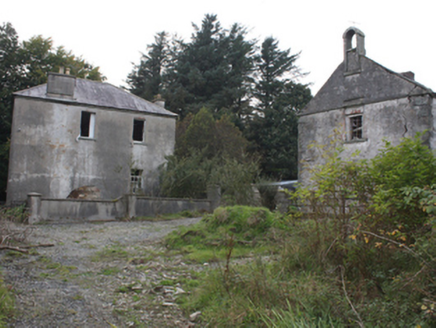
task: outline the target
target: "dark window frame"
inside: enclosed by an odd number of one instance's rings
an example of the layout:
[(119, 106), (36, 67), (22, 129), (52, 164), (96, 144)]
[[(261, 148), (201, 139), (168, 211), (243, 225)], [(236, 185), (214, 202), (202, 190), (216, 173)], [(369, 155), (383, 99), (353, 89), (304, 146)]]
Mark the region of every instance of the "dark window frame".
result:
[(141, 143), (145, 141), (145, 132), (146, 120), (141, 118), (134, 118), (133, 123), (132, 140), (135, 142), (139, 142)]
[(351, 141), (358, 140), (362, 140), (364, 139), (363, 130), (363, 115), (356, 115), (349, 117), (350, 127), (350, 139)]
[(130, 180), (130, 192), (133, 194), (139, 194), (143, 193), (143, 170), (137, 169), (131, 169)]

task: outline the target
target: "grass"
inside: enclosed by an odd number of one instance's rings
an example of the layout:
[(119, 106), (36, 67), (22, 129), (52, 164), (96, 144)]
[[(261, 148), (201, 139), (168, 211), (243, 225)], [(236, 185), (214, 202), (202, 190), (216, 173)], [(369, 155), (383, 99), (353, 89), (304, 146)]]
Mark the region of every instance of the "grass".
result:
[(0, 327), (6, 327), (6, 320), (11, 317), (13, 316), (15, 307), (14, 297), (13, 297), (10, 286), (5, 285), (1, 272), (0, 273)]
[(282, 219), (281, 217), (272, 213), (264, 208), (254, 208), (242, 206), (234, 206), (236, 207), (219, 208), (211, 215), (204, 216), (201, 221), (194, 225), (187, 227), (181, 227), (167, 236), (165, 240), (165, 245), (172, 250), (176, 250), (184, 255), (186, 260), (197, 263), (214, 262), (225, 259), (230, 248), (232, 251), (232, 257), (250, 257), (261, 254), (265, 255), (274, 252), (274, 240), (273, 235), (277, 235), (278, 231), (285, 232), (280, 226)]
[[(434, 239), (424, 239), (425, 251), (420, 249), (417, 241), (414, 251), (427, 259), (428, 266), (415, 260), (414, 256), (399, 247), (371, 248), (371, 243), (362, 239), (360, 246), (353, 239), (347, 238), (345, 246), (335, 243), (335, 222), (317, 223), (313, 220), (278, 216), (259, 208), (233, 207), (217, 209), (213, 215), (204, 217), (198, 224), (188, 227), (182, 227), (168, 236), (164, 241), (170, 252), (182, 254), (185, 260), (196, 263), (213, 262), (211, 266), (191, 278), (177, 281), (186, 292), (176, 300), (187, 315), (201, 310), (200, 325), (216, 327), (356, 327), (363, 323), (366, 327), (433, 327), (436, 322), (436, 272)], [(367, 277), (356, 274), (364, 265)]]
[(128, 260), (131, 255), (128, 251), (125, 250), (122, 246), (117, 244), (112, 244), (114, 245), (107, 246), (102, 250), (97, 252), (92, 256), (91, 260), (94, 262), (101, 262), (99, 261), (109, 262), (119, 260)]

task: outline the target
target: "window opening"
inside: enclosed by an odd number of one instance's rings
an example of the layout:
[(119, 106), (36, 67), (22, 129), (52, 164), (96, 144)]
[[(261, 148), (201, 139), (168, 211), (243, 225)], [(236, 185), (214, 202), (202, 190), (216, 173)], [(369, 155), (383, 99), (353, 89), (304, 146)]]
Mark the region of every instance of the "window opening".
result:
[(81, 137), (94, 138), (95, 117), (95, 113), (88, 112), (84, 111), (83, 110), (81, 116), (80, 135)]
[(143, 170), (135, 169), (131, 169), (130, 184), (130, 190), (132, 194), (139, 194), (143, 192), (142, 185), (142, 176)]
[(362, 117), (361, 115), (359, 116), (354, 116), (350, 118), (351, 136), (351, 140), (363, 139), (362, 124)]
[(144, 140), (144, 136), (145, 120), (135, 119), (134, 118), (133, 127), (133, 133), (132, 137), (134, 141), (143, 142)]

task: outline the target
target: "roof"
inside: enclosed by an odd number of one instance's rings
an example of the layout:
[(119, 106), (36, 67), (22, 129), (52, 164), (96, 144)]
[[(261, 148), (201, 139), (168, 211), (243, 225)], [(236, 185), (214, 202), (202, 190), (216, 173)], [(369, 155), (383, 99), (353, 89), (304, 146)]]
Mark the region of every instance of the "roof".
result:
[(384, 101), (394, 99), (428, 94), (434, 97), (435, 95), (432, 90), (417, 82), (403, 75), (392, 71), (363, 55), (359, 55), (361, 68), (356, 74), (345, 72), (345, 62), (342, 62), (315, 96), (307, 105), (300, 114), (303, 116), (335, 109)]
[(96, 106), (124, 110), (130, 110), (157, 115), (177, 117), (177, 115), (156, 104), (150, 102), (130, 93), (127, 91), (107, 83), (98, 82), (89, 80), (76, 78), (74, 92), (74, 97), (70, 98), (51, 96), (47, 96), (47, 84), (44, 84), (14, 93), (14, 96), (36, 98), (51, 101), (72, 103), (76, 104)]

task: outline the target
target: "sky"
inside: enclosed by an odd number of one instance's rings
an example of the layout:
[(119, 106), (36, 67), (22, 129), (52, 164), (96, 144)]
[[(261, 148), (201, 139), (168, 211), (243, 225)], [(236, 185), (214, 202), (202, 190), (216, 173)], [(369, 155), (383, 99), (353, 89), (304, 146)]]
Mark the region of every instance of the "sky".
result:
[(43, 0), (5, 0), (0, 7), (0, 24), (10, 22), (16, 30), (21, 42), (39, 34), (46, 38), (51, 37), (56, 47), (61, 45), (100, 69), (107, 78), (106, 82), (119, 86), (126, 85), (125, 80), (135, 64), (139, 63), (141, 53), (147, 52), (147, 45), (153, 43), (155, 34), (162, 31), (177, 35), (188, 42), (193, 32), (192, 23), (199, 25), (206, 14), (216, 14), (222, 26), (229, 29), (235, 22), (245, 26), (249, 32), (248, 39), (259, 39), (259, 46), (266, 37), (273, 36), (278, 40), (280, 49), (291, 49), (291, 53), (301, 52), (297, 65), (308, 75), (299, 82), (309, 84), (313, 94), (319, 90), (343, 59), (343, 44), (342, 35), (348, 27), (355, 26), (365, 34), (366, 55), (380, 64), (396, 72), (414, 71), (416, 81), (436, 91), (436, 72), (435, 65), (436, 39), (432, 36), (436, 31), (435, 0), (367, 0), (363, 1), (345, 0), (227, 0), (210, 1), (206, 0), (168, 0), (164, 1), (136, 0), (87, 0), (65, 1)]

